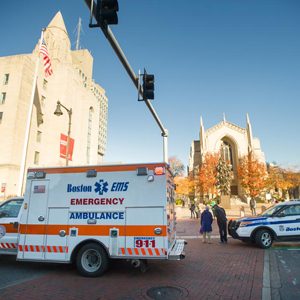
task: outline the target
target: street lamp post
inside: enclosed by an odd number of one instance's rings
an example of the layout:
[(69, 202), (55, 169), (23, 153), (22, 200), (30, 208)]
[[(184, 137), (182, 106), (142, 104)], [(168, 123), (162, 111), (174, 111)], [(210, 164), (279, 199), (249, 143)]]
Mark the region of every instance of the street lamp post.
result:
[(66, 166), (68, 166), (69, 158), (70, 141), (71, 127), (72, 109), (72, 108), (69, 109), (64, 106), (60, 101), (57, 101), (57, 105), (56, 109), (54, 113), (56, 116), (60, 116), (63, 115), (61, 108), (62, 107), (67, 111), (69, 119), (68, 128), (67, 142), (66, 149)]

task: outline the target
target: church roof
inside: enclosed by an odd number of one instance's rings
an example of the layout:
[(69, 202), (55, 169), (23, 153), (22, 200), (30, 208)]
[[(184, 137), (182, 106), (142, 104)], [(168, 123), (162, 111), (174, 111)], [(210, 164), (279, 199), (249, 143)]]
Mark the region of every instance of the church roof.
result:
[(236, 125), (232, 123), (225, 120), (222, 121), (210, 128), (206, 130), (206, 134), (208, 134), (216, 131), (222, 127), (226, 126), (227, 127), (237, 131), (243, 133), (247, 130), (246, 129)]

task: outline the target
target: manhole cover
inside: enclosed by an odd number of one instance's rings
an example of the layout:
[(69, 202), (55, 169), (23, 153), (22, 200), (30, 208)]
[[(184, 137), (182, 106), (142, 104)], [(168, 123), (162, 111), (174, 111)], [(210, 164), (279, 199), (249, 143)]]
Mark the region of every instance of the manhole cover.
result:
[(186, 291), (181, 288), (177, 287), (167, 286), (163, 286), (165, 287), (155, 287), (148, 289), (146, 293), (148, 297), (152, 298), (150, 299), (158, 300), (162, 299), (165, 300), (170, 300), (181, 299), (181, 298), (186, 296)]

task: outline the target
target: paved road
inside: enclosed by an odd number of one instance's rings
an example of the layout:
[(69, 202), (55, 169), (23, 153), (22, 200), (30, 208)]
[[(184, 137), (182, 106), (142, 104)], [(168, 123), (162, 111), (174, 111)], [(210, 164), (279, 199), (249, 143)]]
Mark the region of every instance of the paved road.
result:
[[(71, 266), (56, 264), (51, 264), (27, 262), (17, 262), (15, 256), (6, 256), (0, 255), (0, 290), (9, 287), (37, 278), (41, 277), (41, 276), (55, 271), (59, 268), (70, 268)], [(0, 294), (0, 299), (2, 299), (1, 296), (1, 291)]]
[(278, 249), (274, 248), (269, 251), (270, 267), (271, 292), (271, 296), (272, 300), (298, 300), (300, 297), (300, 249), (295, 249), (294, 247), (284, 246)]
[(90, 279), (81, 277), (77, 274), (75, 267), (71, 265), (37, 263), (25, 262), (16, 262), (14, 256), (0, 256), (0, 299), (8, 300), (13, 299), (23, 300), (48, 299), (64, 300), (75, 299), (131, 300), (146, 299), (166, 300), (187, 299), (262, 299), (264, 260), (264, 254), (268, 253), (269, 269), (269, 298), (264, 300), (293, 300), (299, 299), (300, 291), (300, 250), (284, 244), (276, 244), (273, 249), (265, 251), (254, 246), (230, 239), (228, 245), (219, 245), (218, 240), (218, 233), (215, 223), (213, 234), (212, 244), (203, 244), (199, 236), (199, 220), (186, 217), (178, 221), (178, 235), (187, 238), (186, 259), (182, 261), (150, 261), (150, 269), (144, 274), (132, 268), (128, 262), (117, 260), (113, 261), (110, 269), (103, 277)]
[[(145, 273), (141, 273), (136, 269), (132, 269), (128, 262), (117, 260), (113, 262), (110, 269), (104, 276), (97, 278), (84, 278), (79, 276), (73, 266), (65, 265), (38, 264), (14, 262), (13, 258), (5, 259), (1, 258), (0, 267), (0, 277), (4, 276), (6, 283), (0, 291), (0, 299), (8, 300), (13, 299), (23, 300), (48, 299), (64, 300), (69, 299), (125, 300), (154, 299), (158, 300), (195, 299), (261, 299), (263, 277), (263, 259), (264, 251), (238, 241), (230, 240), (227, 245), (219, 244), (215, 237), (212, 244), (203, 244), (201, 239), (197, 238), (199, 228), (198, 224), (199, 220), (178, 220), (178, 233), (193, 237), (188, 239), (188, 244), (186, 250), (186, 258), (181, 261), (150, 261), (150, 269)], [(218, 236), (215, 228), (213, 236)]]

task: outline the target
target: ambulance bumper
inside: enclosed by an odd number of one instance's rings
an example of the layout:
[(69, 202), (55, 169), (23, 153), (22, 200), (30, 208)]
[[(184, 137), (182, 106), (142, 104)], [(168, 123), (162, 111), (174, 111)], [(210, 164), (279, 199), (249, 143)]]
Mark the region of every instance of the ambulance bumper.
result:
[(171, 249), (168, 255), (168, 259), (171, 260), (180, 260), (185, 258), (185, 255), (184, 248), (187, 243), (185, 240), (175, 240), (175, 241), (172, 248)]

